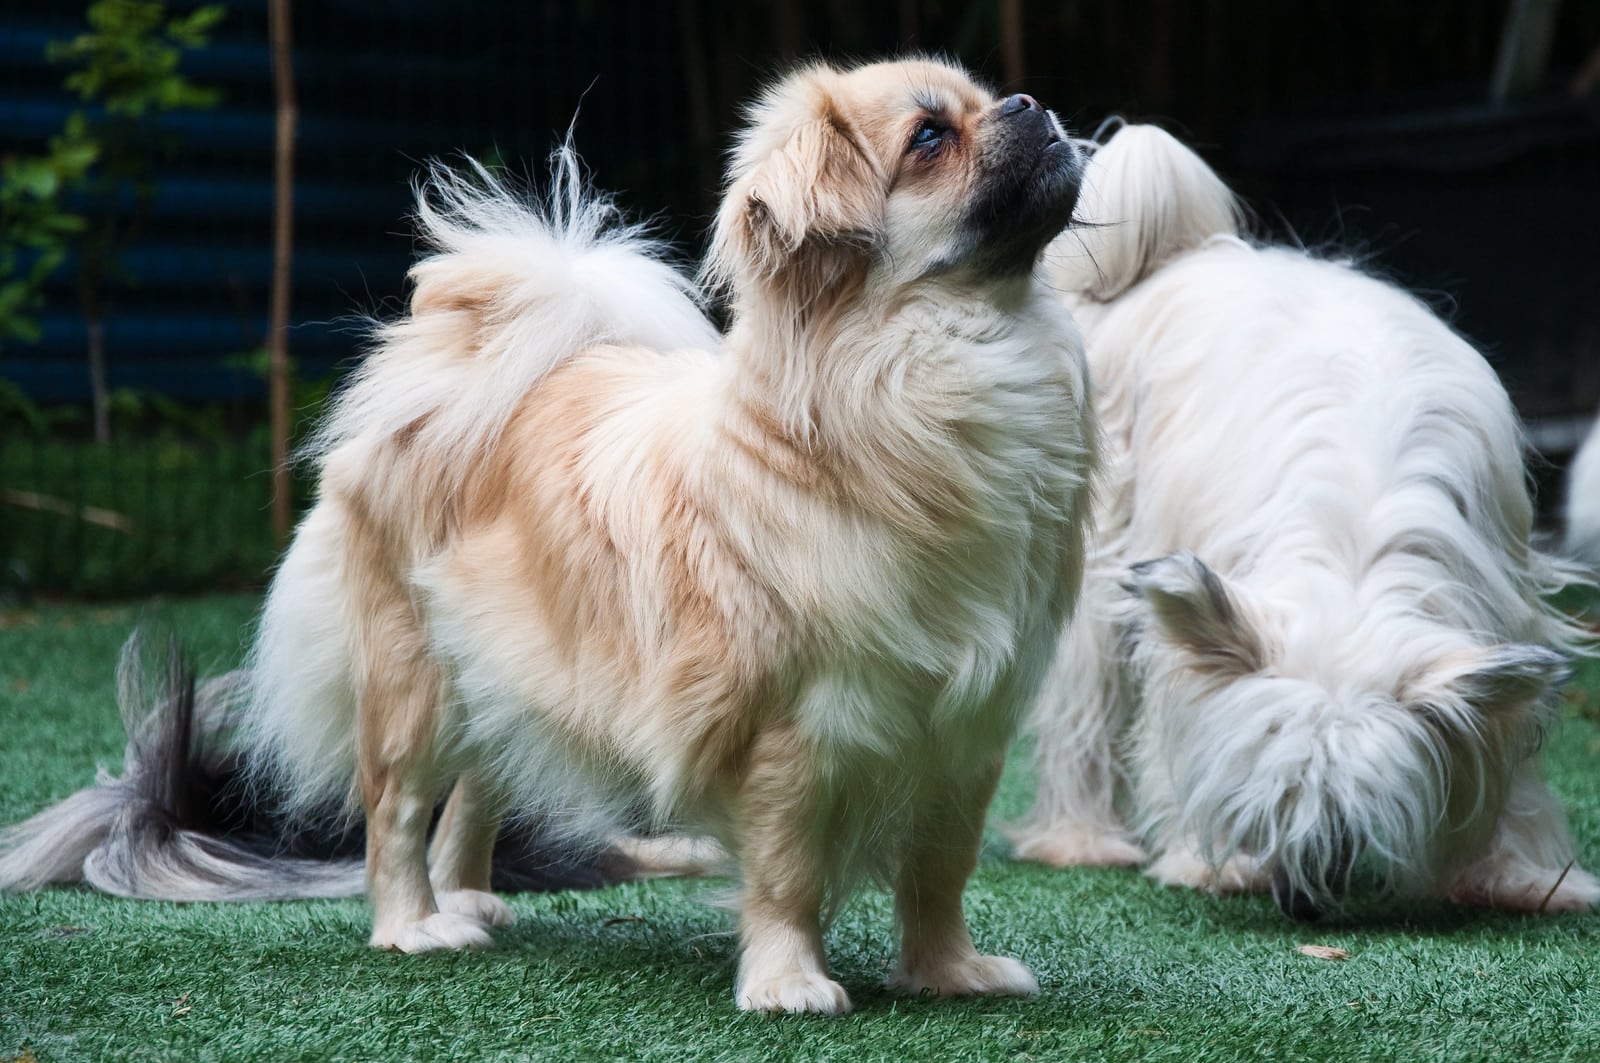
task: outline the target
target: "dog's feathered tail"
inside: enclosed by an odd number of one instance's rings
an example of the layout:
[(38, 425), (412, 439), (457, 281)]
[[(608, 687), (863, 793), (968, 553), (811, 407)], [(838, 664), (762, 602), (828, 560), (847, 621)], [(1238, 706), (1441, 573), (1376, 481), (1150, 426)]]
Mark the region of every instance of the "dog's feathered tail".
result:
[[(245, 783), (248, 771), (234, 742), (241, 706), (242, 674), (230, 673), (198, 685), (175, 646), (155, 669), (148, 667), (138, 634), (125, 645), (119, 669), (119, 700), (128, 741), (121, 777), (102, 771), (96, 783), (0, 834), (0, 891), (23, 891), (80, 881), (117, 896), (178, 901), (238, 901), (357, 896), (364, 892), (363, 824), (331, 806), (320, 815), (287, 817), (273, 796)], [(501, 890), (543, 890), (596, 887), (644, 872), (630, 858), (596, 844), (583, 845), (527, 819), (504, 827), (496, 842), (493, 882)]]
[(716, 347), (718, 334), (703, 312), (693, 281), (666, 260), (664, 247), (641, 226), (624, 224), (610, 199), (589, 187), (570, 142), (551, 156), (551, 189), (542, 202), (523, 194), (471, 159), (458, 171), (434, 162), (417, 188), (415, 217), (419, 238), (429, 253), (411, 268), (410, 315), (377, 328), (377, 346), (353, 374), (308, 450), (315, 458), (356, 437), (407, 432), (408, 445), (430, 455), (437, 465), (459, 470), (498, 436), (529, 389), (567, 357), (589, 346), (606, 343), (641, 345), (663, 350)]
[(1095, 150), (1086, 168), (1074, 226), (1051, 246), (1048, 256), (1052, 282), (1064, 291), (1097, 301), (1110, 300), (1144, 278), (1170, 258), (1216, 237), (1239, 236), (1243, 230), (1243, 211), (1237, 199), (1218, 175), (1197, 154), (1169, 134), (1152, 125), (1124, 125)]

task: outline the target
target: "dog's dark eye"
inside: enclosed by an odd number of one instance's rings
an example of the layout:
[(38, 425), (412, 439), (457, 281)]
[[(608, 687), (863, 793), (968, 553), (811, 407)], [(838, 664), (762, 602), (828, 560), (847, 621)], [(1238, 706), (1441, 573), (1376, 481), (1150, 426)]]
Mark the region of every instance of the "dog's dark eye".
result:
[(919, 124), (914, 132), (907, 150), (925, 149), (939, 142), (947, 131), (945, 126), (932, 119), (926, 119)]

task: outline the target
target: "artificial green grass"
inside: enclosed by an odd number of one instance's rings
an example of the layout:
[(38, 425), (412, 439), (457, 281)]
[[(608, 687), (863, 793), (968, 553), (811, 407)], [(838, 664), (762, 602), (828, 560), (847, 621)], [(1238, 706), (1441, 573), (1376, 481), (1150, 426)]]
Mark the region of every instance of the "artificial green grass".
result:
[[(1600, 916), (1517, 917), (1420, 904), (1361, 907), (1312, 929), (1287, 924), (1265, 898), (1215, 898), (1158, 887), (1132, 871), (1054, 871), (1007, 862), (995, 837), (966, 897), (979, 946), (1021, 957), (1038, 975), (1043, 995), (1030, 1001), (903, 999), (879, 988), (893, 955), (889, 905), (882, 894), (862, 894), (828, 934), (830, 959), (857, 1006), (845, 1019), (740, 1014), (732, 1004), (733, 939), (714, 884), (676, 881), (631, 884), (591, 893), (511, 897), (520, 920), (490, 953), (406, 957), (366, 949), (367, 913), (360, 901), (192, 906), (111, 899), (73, 888), (0, 899), (0, 1060), (324, 1060), (652, 1059), (1157, 1060), (1592, 1060), (1600, 1057)], [(153, 607), (49, 607), (0, 615), (0, 822), (10, 823), (90, 782), (95, 764), (120, 765), (121, 733), (111, 696), (118, 644), (142, 613), (174, 624), (209, 671), (234, 664), (255, 600), (222, 596)], [(1550, 773), (1569, 802), (1585, 865), (1600, 865), (1600, 729), (1574, 715), (1546, 747)], [(1029, 797), (1025, 759), (1019, 754), (997, 800), (997, 817), (1020, 815)], [(1351, 952), (1342, 963), (1297, 954), (1304, 943), (1335, 945)], [(1600, 669), (1586, 669), (1575, 701), (1593, 705), (1600, 690)]]

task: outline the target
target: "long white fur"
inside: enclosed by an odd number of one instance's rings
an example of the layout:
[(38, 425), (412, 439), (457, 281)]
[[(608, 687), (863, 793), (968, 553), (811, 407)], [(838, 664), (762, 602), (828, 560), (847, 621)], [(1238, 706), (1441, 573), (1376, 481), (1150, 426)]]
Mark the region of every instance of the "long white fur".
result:
[(1505, 392), (1481, 356), (1416, 300), (1346, 264), (1244, 240), (1233, 195), (1198, 157), (1156, 127), (1126, 126), (1096, 153), (1087, 171), (1081, 226), (1052, 247), (1054, 276), (1084, 333), (1106, 444), (1085, 593), (1035, 712), (1039, 796), (1015, 836), (1019, 855), (1052, 863), (1138, 863), (1149, 854), (1156, 878), (1210, 889), (1263, 888), (1273, 877), (1321, 902), (1343, 887), (1348, 855), (1364, 855), (1393, 886), (1514, 908), (1580, 909), (1600, 898), (1597, 880), (1576, 866), (1547, 899), (1573, 854), (1559, 803), (1540, 778), (1535, 753), (1579, 635), (1545, 597), (1575, 575), (1531, 547), (1523, 436)]
[(1567, 555), (1600, 572), (1600, 422), (1596, 422), (1574, 459), (1568, 471), (1565, 508), (1566, 524), (1564, 549)]

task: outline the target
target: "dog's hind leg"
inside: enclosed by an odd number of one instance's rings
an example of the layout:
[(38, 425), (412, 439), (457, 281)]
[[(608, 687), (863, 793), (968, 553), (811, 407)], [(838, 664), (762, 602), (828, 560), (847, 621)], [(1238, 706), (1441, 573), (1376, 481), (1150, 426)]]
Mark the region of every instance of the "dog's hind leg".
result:
[(430, 878), (440, 912), (470, 916), (492, 926), (508, 926), (515, 922), (515, 915), (507, 904), (491, 892), (492, 855), (500, 817), (498, 803), (476, 775), (470, 773), (462, 775), (455, 785), (437, 826), (429, 856)]
[(977, 862), (985, 814), (1003, 766), (998, 761), (974, 779), (941, 779), (937, 790), (921, 795), (914, 810), (908, 849), (896, 883), (896, 909), (903, 937), (900, 964), (888, 981), (889, 987), (912, 993), (931, 992), (939, 996), (986, 995), (1028, 996), (1038, 993), (1037, 981), (1023, 964), (1007, 957), (980, 954), (973, 944), (963, 911), (962, 892)]
[[(367, 888), (375, 913), (370, 944), (410, 953), (491, 945), (488, 925), (471, 915), (440, 910), (428, 875), (427, 836), (440, 780), (437, 745), (446, 690), (409, 597), (380, 563), (367, 565), (351, 583), (366, 588), (366, 598), (357, 604), (356, 636), (359, 656), (357, 774), (367, 819)], [(351, 551), (352, 566), (380, 559), (382, 554)]]
[(1025, 822), (1007, 828), (1016, 858), (1060, 867), (1077, 865), (1108, 866), (1137, 865), (1147, 856), (1124, 828), (1118, 805), (1127, 785), (1118, 744), (1132, 712), (1133, 694), (1122, 677), (1115, 641), (1115, 627), (1091, 592), (1109, 582), (1103, 574), (1090, 577), (1078, 617), (1068, 628), (1041, 691), (1029, 725), (1035, 737), (1036, 798)]
[(741, 861), (745, 885), (741, 901), (741, 945), (735, 991), (737, 1007), (747, 1011), (842, 1014), (852, 1007), (845, 989), (829, 975), (823, 949), (821, 922), (827, 864), (818, 805), (821, 789), (813, 758), (792, 728), (778, 728), (759, 734), (752, 746), (749, 771), (740, 790)]

